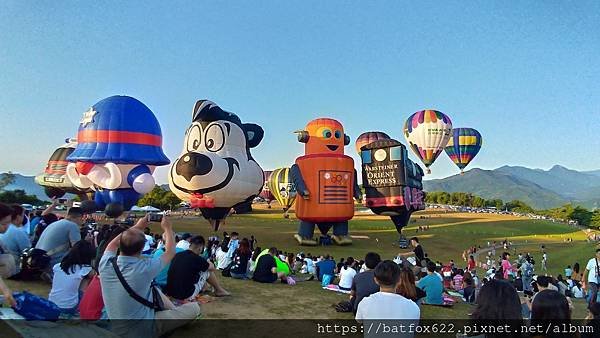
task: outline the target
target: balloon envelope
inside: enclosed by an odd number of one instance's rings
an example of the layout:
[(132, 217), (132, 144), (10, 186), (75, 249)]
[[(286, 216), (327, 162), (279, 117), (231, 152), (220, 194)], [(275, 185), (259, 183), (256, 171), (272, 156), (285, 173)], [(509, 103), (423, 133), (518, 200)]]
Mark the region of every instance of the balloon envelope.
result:
[(268, 185), (272, 171), (264, 171), (264, 178), (265, 182), (263, 186), (263, 188), (259, 196), (264, 199), (269, 203), (273, 200), (275, 200), (274, 196), (270, 190), (269, 185)]
[(48, 197), (54, 197), (58, 198), (63, 196), (67, 193), (79, 194), (83, 199), (87, 198), (86, 194), (93, 191), (90, 189), (85, 189), (76, 187), (66, 174), (66, 170), (68, 163), (67, 158), (75, 149), (78, 143), (73, 139), (67, 139), (65, 144), (56, 149), (51, 156), (43, 173), (35, 177), (35, 182), (39, 185), (43, 187)]
[(386, 133), (377, 131), (371, 131), (363, 133), (357, 138), (357, 139), (355, 143), (355, 147), (358, 154), (360, 154), (361, 150), (362, 147), (373, 142), (380, 140), (386, 139), (390, 139), (390, 138)]
[(412, 114), (406, 121), (404, 127), (404, 133), (410, 147), (415, 154), (427, 168), (427, 171), (430, 172), (429, 168), (434, 162), (447, 144), (450, 137), (451, 137), (452, 123), (449, 117), (441, 112), (434, 110), (424, 110)]
[(452, 135), (445, 149), (445, 151), (452, 161), (462, 170), (470, 163), (480, 150), (482, 145), (482, 136), (478, 131), (472, 128), (456, 128), (452, 130)]
[(278, 168), (273, 171), (270, 177), (269, 183), (269, 188), (275, 198), (283, 208), (285, 210), (289, 209), (294, 203), (296, 198), (296, 188), (292, 180), (290, 173), (290, 168)]

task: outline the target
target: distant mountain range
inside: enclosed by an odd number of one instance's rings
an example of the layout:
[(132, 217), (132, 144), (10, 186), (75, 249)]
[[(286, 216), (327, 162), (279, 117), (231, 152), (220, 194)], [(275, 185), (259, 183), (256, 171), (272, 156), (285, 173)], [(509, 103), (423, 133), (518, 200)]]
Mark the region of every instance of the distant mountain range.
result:
[(549, 170), (533, 169), (517, 166), (505, 166), (492, 170), (473, 169), (465, 172), (464, 175), (456, 175), (441, 179), (424, 181), (425, 191), (469, 192), (487, 199), (493, 199), (498, 198), (504, 201), (519, 200), (527, 203), (535, 208), (542, 209), (557, 207), (571, 202), (591, 209), (600, 207), (600, 170), (584, 172), (575, 171), (556, 164)]
[[(442, 179), (428, 180), (424, 181), (425, 191), (469, 192), (487, 199), (501, 199), (506, 202), (513, 200), (520, 200), (538, 209), (546, 209), (560, 206), (571, 202), (591, 209), (600, 207), (600, 170), (581, 172), (556, 165), (549, 170), (534, 169), (518, 166), (505, 166), (492, 170), (474, 169), (467, 171), (462, 175), (455, 175)], [(36, 195), (40, 200), (49, 200), (42, 188), (34, 182), (34, 177), (15, 174), (15, 182), (5, 188), (11, 190), (21, 189), (30, 194)], [(169, 190), (168, 183), (160, 186), (165, 190)]]
[(4, 190), (23, 190), (29, 195), (35, 195), (39, 199), (43, 201), (49, 201), (50, 199), (45, 193), (43, 188), (37, 184), (36, 184), (34, 180), (34, 176), (26, 176), (19, 174), (14, 173), (14, 177), (15, 179), (13, 183), (5, 187)]

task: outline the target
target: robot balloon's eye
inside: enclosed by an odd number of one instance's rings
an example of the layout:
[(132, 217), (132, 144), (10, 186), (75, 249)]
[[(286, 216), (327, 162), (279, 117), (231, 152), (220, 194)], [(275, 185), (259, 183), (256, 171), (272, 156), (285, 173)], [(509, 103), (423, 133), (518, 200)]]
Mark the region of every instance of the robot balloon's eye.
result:
[(323, 130), (322, 134), (324, 138), (331, 138), (332, 136), (333, 135), (331, 130), (327, 129), (326, 129), (324, 130)]
[(342, 135), (341, 131), (337, 130), (335, 132), (335, 137), (336, 139), (340, 139), (342, 136)]

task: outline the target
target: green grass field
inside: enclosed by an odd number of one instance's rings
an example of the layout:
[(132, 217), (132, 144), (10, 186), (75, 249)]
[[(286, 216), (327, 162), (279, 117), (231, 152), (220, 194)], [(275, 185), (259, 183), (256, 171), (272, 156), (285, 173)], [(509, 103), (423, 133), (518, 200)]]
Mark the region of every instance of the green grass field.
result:
[[(582, 231), (567, 225), (500, 215), (427, 212), (415, 214), (410, 224), (404, 231), (406, 236), (418, 235), (430, 259), (446, 262), (451, 259), (463, 266), (461, 254), (467, 247), (481, 245), (483, 249), (488, 241), (501, 241), (506, 238), (515, 244), (517, 252), (531, 252), (539, 263), (541, 254), (540, 245), (545, 243), (549, 258), (548, 273), (555, 275), (562, 273), (566, 265), (578, 262), (582, 265), (593, 255), (595, 244), (587, 242)], [(281, 284), (265, 285), (252, 282), (221, 278), (225, 287), (233, 293), (232, 297), (220, 298), (201, 306), (205, 318), (261, 318), (352, 319), (351, 314), (337, 312), (330, 306), (347, 298), (348, 296), (329, 291), (322, 290), (318, 282), (306, 282), (291, 286)], [(362, 259), (367, 251), (375, 251), (385, 259), (392, 259), (400, 250), (395, 244), (398, 234), (388, 218), (358, 213), (350, 223), (350, 233), (356, 237), (351, 246), (299, 247), (293, 237), (297, 227), (297, 220), (292, 217), (285, 220), (279, 210), (259, 208), (251, 214), (231, 216), (219, 231), (238, 231), (242, 237), (255, 236), (262, 248), (274, 246), (284, 251), (318, 254), (330, 254), (337, 258), (351, 256)], [(438, 319), (467, 318), (473, 306), (459, 303), (452, 308), (422, 306), (422, 318)], [(210, 236), (213, 232), (206, 221), (198, 217), (176, 218), (172, 221), (177, 232), (190, 232)], [(15, 290), (28, 290), (46, 297), (49, 287), (39, 282), (8, 281), (9, 286)], [(574, 317), (582, 318), (586, 316), (585, 303), (576, 300)], [(177, 337), (191, 334), (192, 327), (176, 332)], [(428, 231), (416, 234), (417, 227), (426, 225), (431, 226)], [(573, 238), (573, 243), (564, 243), (565, 238)], [(158, 231), (158, 224), (152, 224), (153, 230)], [(497, 249), (497, 256), (503, 250)]]

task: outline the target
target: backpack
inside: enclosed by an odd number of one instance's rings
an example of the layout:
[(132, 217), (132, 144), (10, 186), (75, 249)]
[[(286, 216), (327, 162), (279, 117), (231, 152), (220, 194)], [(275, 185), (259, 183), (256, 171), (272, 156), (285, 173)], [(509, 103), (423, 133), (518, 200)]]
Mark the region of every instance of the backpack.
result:
[(532, 277), (533, 275), (533, 268), (531, 264), (530, 263), (528, 264), (527, 265), (525, 269), (525, 276), (528, 277)]

